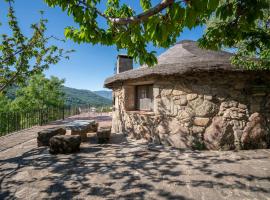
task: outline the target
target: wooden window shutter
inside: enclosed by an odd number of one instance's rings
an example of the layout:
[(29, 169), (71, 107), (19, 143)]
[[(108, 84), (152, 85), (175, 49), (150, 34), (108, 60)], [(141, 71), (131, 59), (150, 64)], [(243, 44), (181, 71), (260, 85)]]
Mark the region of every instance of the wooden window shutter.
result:
[(125, 86), (124, 89), (125, 93), (124, 97), (125, 95), (125, 110), (130, 111), (135, 110), (135, 86)]

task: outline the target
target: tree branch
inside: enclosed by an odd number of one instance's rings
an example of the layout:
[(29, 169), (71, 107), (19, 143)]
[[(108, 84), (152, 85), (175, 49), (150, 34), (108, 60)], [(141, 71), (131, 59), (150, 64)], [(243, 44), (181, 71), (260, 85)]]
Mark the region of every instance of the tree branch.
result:
[[(25, 44), (25, 48), (20, 47), (22, 48), (20, 48), (15, 52), (6, 58), (4, 60), (0, 61), (0, 66), (5, 64), (7, 62), (13, 57), (22, 52), (31, 48), (37, 44), (29, 42), (26, 46)], [(60, 39), (52, 35), (51, 36), (46, 38), (40, 41), (45, 42), (46, 42), (50, 40), (52, 38), (59, 41), (65, 42), (65, 40), (64, 39)]]
[[(0, 94), (12, 83), (17, 79), (19, 75), (22, 75), (20, 74), (21, 72), (19, 68), (16, 73), (8, 80), (4, 83), (5, 84), (0, 85)], [(41, 69), (38, 67), (34, 67), (32, 70), (24, 74), (26, 75), (30, 73), (36, 72), (37, 71)]]
[(0, 94), (14, 81), (16, 80), (19, 74), (19, 71), (17, 71), (8, 81), (7, 80), (5, 84), (4, 82), (4, 84), (0, 86)]
[[(162, 11), (166, 8), (173, 4), (176, 1), (174, 0), (162, 0), (160, 3), (146, 11), (142, 13), (135, 16), (124, 18), (113, 18), (106, 15), (100, 11), (96, 8), (94, 8), (98, 14), (99, 15), (109, 21), (115, 24), (124, 25), (130, 24), (137, 23), (147, 20), (150, 17)], [(86, 2), (82, 0), (83, 1), (79, 1), (85, 6), (88, 7), (87, 3)]]

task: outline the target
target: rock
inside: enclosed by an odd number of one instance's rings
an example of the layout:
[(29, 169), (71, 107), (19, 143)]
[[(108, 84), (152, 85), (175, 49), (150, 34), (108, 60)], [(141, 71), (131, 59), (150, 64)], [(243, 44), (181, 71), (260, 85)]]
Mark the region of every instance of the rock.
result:
[(266, 123), (267, 123), (264, 117), (258, 113), (254, 113), (249, 117), (249, 121), (243, 131), (243, 134), (241, 138), (241, 142), (244, 149), (250, 149), (267, 148), (269, 144), (270, 136), (267, 130), (266, 129)]
[(184, 92), (183, 91), (174, 89), (172, 93), (174, 96), (182, 95), (186, 93)]
[(194, 135), (190, 133), (188, 128), (182, 126), (178, 126), (178, 129), (173, 134), (167, 135), (167, 140), (166, 144), (167, 144), (175, 148), (182, 149), (203, 149), (204, 147), (204, 143), (203, 145), (201, 134), (196, 134)]
[(185, 110), (179, 112), (179, 113), (177, 117), (177, 119), (181, 122), (186, 123), (184, 122), (189, 122), (189, 124), (192, 120), (192, 119), (194, 116), (193, 110), (190, 108), (186, 107)]
[(163, 135), (168, 133), (168, 130), (164, 129), (166, 128), (164, 127), (167, 126), (162, 123), (160, 124), (156, 127), (156, 131), (159, 135)]
[(176, 105), (180, 105), (181, 101), (180, 100), (180, 96), (179, 99), (174, 99), (174, 104)]
[(238, 105), (238, 109), (239, 108), (244, 110), (247, 109), (247, 105), (239, 103)]
[(240, 139), (241, 141), (241, 137), (243, 133), (243, 130), (235, 129), (233, 126), (234, 132), (234, 138), (235, 142), (234, 140), (235, 148), (235, 149), (240, 150), (242, 149)]
[(192, 126), (192, 130), (191, 128), (193, 134), (203, 133), (205, 129), (205, 127), (199, 126)]
[(216, 97), (218, 101), (222, 102), (225, 101), (226, 97), (225, 97), (220, 96)]
[(172, 89), (168, 88), (169, 89), (162, 89), (161, 92), (161, 96), (170, 96), (172, 93)]
[(181, 125), (178, 120), (177, 120), (173, 118), (169, 123), (168, 125), (169, 129), (169, 134), (183, 133), (188, 134), (189, 132), (188, 128)]
[(195, 117), (193, 123), (194, 125), (199, 126), (203, 126), (203, 127), (207, 125), (209, 121), (209, 118)]
[(190, 148), (191, 146), (191, 144), (189, 140), (189, 130), (185, 127), (178, 125), (180, 124), (175, 123), (171, 123), (170, 126), (170, 135), (168, 135), (167, 139), (167, 143), (171, 146), (176, 147), (174, 148), (179, 148), (183, 149)]
[(158, 112), (169, 114), (171, 114), (172, 110), (171, 109), (172, 106), (171, 105), (172, 102), (170, 98), (164, 97), (162, 97), (161, 100), (160, 104), (158, 109), (161, 110)]
[(50, 144), (50, 148), (49, 152), (52, 154), (59, 154), (57, 153), (66, 154), (76, 152), (80, 150), (81, 138), (81, 136), (77, 135), (58, 135), (51, 138), (49, 144)]
[(174, 98), (174, 102), (176, 105), (180, 105), (183, 106), (187, 105), (187, 100), (186, 95), (183, 95), (179, 96), (175, 96)]
[(98, 123), (94, 121), (94, 122), (90, 124), (88, 128), (88, 132), (97, 132), (99, 124)]
[(190, 149), (192, 145), (188, 134), (178, 133), (171, 135), (168, 136), (167, 141), (169, 145), (175, 147), (175, 148), (184, 149)]
[(176, 101), (174, 100), (179, 100), (180, 98), (180, 96), (173, 96), (173, 100)]
[(60, 135), (65, 135), (66, 131), (64, 128), (48, 128), (50, 129), (43, 130), (39, 132), (38, 131), (37, 142), (38, 147), (43, 146), (49, 146), (49, 141), (53, 136)]
[(198, 98), (203, 99), (204, 97), (204, 95), (202, 94), (198, 94)]
[(203, 102), (196, 107), (194, 108), (195, 112), (195, 115), (199, 117), (209, 117), (213, 115), (217, 110), (217, 106), (213, 103), (207, 100), (204, 100)]
[(235, 130), (243, 130), (245, 128), (246, 122), (245, 120), (232, 120), (233, 128)]
[(178, 115), (178, 111), (180, 110), (180, 106), (175, 104), (176, 105), (172, 105), (172, 111), (171, 115), (176, 116)]
[(229, 101), (228, 104), (229, 107), (237, 107), (238, 106), (238, 102), (237, 102), (233, 100), (231, 101)]
[(210, 126), (205, 130), (204, 137), (204, 142), (207, 149), (212, 150), (230, 150), (235, 149), (234, 140), (234, 136), (233, 125), (224, 120), (223, 118), (218, 116), (219, 117), (214, 117)]
[(226, 102), (222, 102), (220, 106), (220, 110), (223, 110), (230, 107), (229, 104), (229, 102), (225, 101)]
[(163, 143), (165, 143), (164, 140), (165, 142), (164, 138), (165, 140), (167, 133), (168, 135), (168, 129), (165, 128), (164, 124), (160, 124), (156, 127), (155, 132), (158, 136), (160, 141)]
[(181, 106), (185, 106), (187, 103), (187, 96), (185, 95), (180, 95), (180, 104)]
[(202, 104), (204, 100), (203, 98), (196, 98), (196, 99), (189, 101), (189, 106), (194, 109)]
[(223, 117), (231, 120), (232, 119), (241, 120), (245, 120), (247, 119), (246, 114), (246, 110), (241, 109), (241, 108), (232, 107), (227, 109), (223, 112)]
[(211, 95), (204, 95), (204, 99), (207, 100), (212, 100), (213, 98), (213, 96)]
[(98, 129), (97, 133), (98, 143), (103, 144), (103, 143), (107, 143), (110, 139), (111, 132), (111, 128), (109, 127), (102, 127)]
[(199, 96), (197, 94), (193, 93), (191, 94), (187, 94), (187, 100), (190, 101), (195, 99)]

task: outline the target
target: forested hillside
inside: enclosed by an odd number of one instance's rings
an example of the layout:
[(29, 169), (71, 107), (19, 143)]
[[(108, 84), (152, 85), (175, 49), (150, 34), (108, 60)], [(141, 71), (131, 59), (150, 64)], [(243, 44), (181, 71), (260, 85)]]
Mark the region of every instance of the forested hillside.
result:
[[(89, 90), (84, 90), (66, 87), (64, 85), (63, 90), (65, 94), (65, 104), (69, 106), (74, 106), (76, 105), (81, 106), (85, 105), (98, 106), (110, 106), (112, 103), (113, 102), (109, 99), (110, 95), (110, 91), (108, 91), (107, 98), (106, 98), (101, 95), (96, 94), (96, 93)], [(7, 94), (8, 98), (13, 99), (15, 99), (16, 87), (11, 87), (7, 92)]]
[(108, 99), (98, 95), (93, 92), (88, 90), (84, 90), (66, 87), (63, 87), (63, 88), (65, 95), (65, 104), (70, 105), (82, 105), (105, 106), (109, 106), (112, 104), (111, 100)]
[(105, 98), (112, 100), (112, 91), (102, 90), (98, 91), (93, 91), (94, 93)]

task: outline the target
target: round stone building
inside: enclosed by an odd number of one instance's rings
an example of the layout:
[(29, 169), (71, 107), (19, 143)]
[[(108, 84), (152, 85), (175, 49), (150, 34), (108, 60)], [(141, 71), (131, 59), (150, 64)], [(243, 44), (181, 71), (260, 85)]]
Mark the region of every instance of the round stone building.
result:
[(131, 134), (136, 138), (144, 138), (151, 142), (173, 146), (179, 148), (222, 150), (268, 148), (270, 143), (270, 71), (251, 71), (238, 68), (231, 65), (230, 60), (232, 54), (221, 51), (212, 51), (200, 49), (194, 41), (181, 41), (158, 57), (158, 64), (151, 68), (143, 66), (133, 70), (132, 58), (119, 54), (117, 64), (117, 74), (105, 80), (105, 87), (113, 89), (113, 100), (114, 108), (113, 112), (112, 131)]

